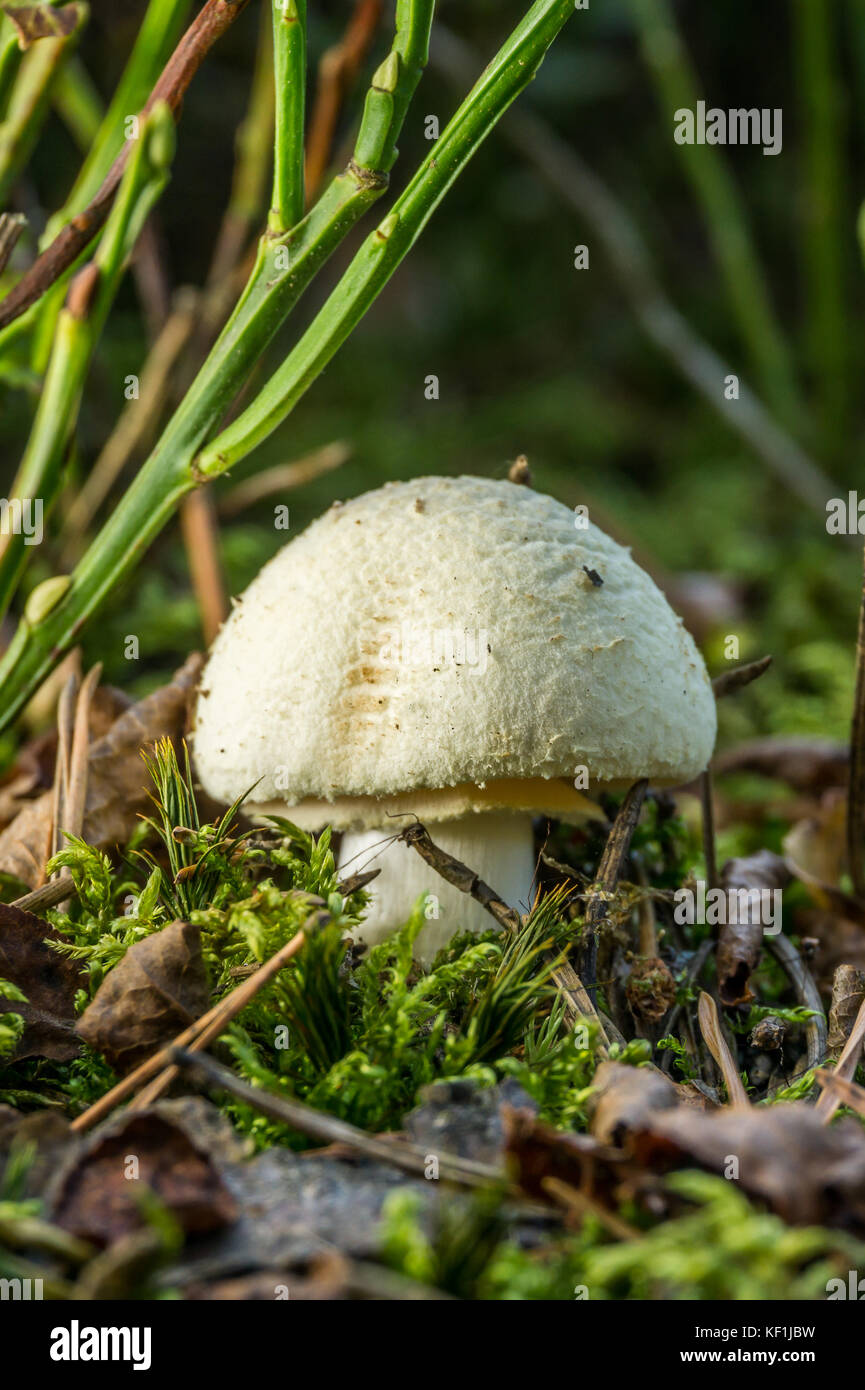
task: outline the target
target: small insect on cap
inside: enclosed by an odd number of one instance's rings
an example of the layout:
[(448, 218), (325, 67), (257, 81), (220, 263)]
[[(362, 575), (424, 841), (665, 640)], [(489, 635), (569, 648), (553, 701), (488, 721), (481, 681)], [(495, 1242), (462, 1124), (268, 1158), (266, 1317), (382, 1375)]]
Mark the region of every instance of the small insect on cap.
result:
[(669, 786), (689, 781), (707, 766), (716, 732), (714, 698), (702, 658), (662, 593), (631, 556), (580, 513), (522, 485), (474, 477), (426, 478), (384, 486), (331, 509), (272, 558), (241, 598), (215, 641), (202, 681), (195, 718), (194, 749), (199, 776), (209, 794), (228, 803), (256, 781), (253, 800), (314, 828), (330, 821), (338, 830), (382, 826), (390, 814), (411, 810), (432, 822), (501, 809), (571, 818), (587, 811), (582, 789), (623, 786), (642, 776)]

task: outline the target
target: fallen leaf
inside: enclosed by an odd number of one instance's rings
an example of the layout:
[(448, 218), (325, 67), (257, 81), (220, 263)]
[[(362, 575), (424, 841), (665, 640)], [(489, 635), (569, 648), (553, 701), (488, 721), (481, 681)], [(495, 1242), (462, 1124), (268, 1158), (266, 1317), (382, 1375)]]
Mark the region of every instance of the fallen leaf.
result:
[[(761, 850), (753, 855), (729, 860), (723, 865), (720, 885), (727, 895), (727, 921), (720, 927), (717, 954), (718, 987), (722, 1003), (728, 1007), (748, 1002), (754, 997), (748, 983), (750, 975), (759, 962), (762, 951), (764, 926), (762, 915), (753, 899), (744, 912), (740, 910), (744, 901), (741, 895), (783, 889), (790, 880), (791, 874), (783, 859), (767, 850)], [(747, 920), (730, 921), (734, 915)], [(731, 909), (734, 903), (738, 910), (734, 913)]]
[(9, 1061), (39, 1055), (59, 1061), (67, 1061), (79, 1054), (80, 1046), (74, 1030), (76, 1019), (74, 1004), (76, 992), (83, 984), (79, 963), (53, 950), (46, 944), (46, 940), (63, 941), (63, 937), (49, 924), (38, 917), (12, 905), (0, 903), (0, 978), (17, 986), (27, 997), (27, 1004), (0, 998), (0, 1013), (15, 1012), (25, 1020), (25, 1029)]
[[(103, 1247), (146, 1226), (138, 1201), (143, 1188), (149, 1189), (172, 1214), (186, 1233), (214, 1231), (232, 1223), (236, 1216), (236, 1205), (209, 1157), (179, 1124), (152, 1110), (127, 1115), (95, 1135), (60, 1179), (53, 1200), (53, 1220), (66, 1230)], [(131, 1160), (135, 1160), (137, 1177), (130, 1177)]]
[(827, 1040), (827, 1057), (834, 1059), (839, 1056), (851, 1032), (865, 996), (865, 972), (849, 964), (842, 964), (836, 969), (833, 980), (831, 1005), (829, 1015), (829, 1028)]
[(114, 1069), (122, 1074), (130, 1071), (207, 1011), (210, 1000), (209, 984), (201, 946), (200, 930), (187, 922), (176, 921), (131, 946), (119, 963), (110, 971), (77, 1024), (77, 1033), (87, 1044), (102, 1053)]
[(729, 1175), (731, 1162), (735, 1158), (737, 1183), (750, 1196), (765, 1201), (777, 1214), (792, 1224), (854, 1225), (865, 1230), (865, 1137), (858, 1122), (849, 1118), (826, 1128), (812, 1106), (797, 1101), (780, 1105), (739, 1110), (723, 1109), (703, 1114), (684, 1108), (651, 1115), (644, 1130), (631, 1135), (631, 1153), (640, 1163), (665, 1168), (698, 1165), (720, 1175)]
[(590, 1100), (592, 1135), (602, 1143), (619, 1145), (631, 1131), (643, 1129), (654, 1112), (675, 1107), (678, 1103), (677, 1089), (673, 1082), (657, 1070), (608, 1061), (601, 1064), (595, 1074), (595, 1091)]
[[(148, 781), (139, 750), (164, 737), (179, 738), (186, 727), (188, 707), (202, 667), (202, 656), (194, 652), (166, 685), (122, 712), (91, 748), (88, 763), (88, 784), (83, 839), (101, 849), (126, 842), (138, 823), (138, 814), (148, 806)], [(0, 872), (9, 873), (32, 889), (39, 885), (49, 849), (52, 824), (52, 794), (50, 790), (26, 805), (0, 836)]]
[(610, 1197), (627, 1166), (626, 1158), (621, 1152), (607, 1147), (591, 1136), (560, 1131), (538, 1120), (532, 1111), (507, 1107), (503, 1111), (506, 1153), (509, 1171), (524, 1192), (549, 1200), (543, 1185), (546, 1179), (555, 1178), (581, 1190), (601, 1194), (606, 1198)]

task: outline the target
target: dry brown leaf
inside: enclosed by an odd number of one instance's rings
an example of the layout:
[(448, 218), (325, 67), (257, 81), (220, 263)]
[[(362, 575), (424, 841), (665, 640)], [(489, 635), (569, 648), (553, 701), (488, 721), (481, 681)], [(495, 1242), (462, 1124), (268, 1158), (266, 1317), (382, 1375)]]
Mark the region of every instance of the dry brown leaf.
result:
[(45, 945), (46, 940), (61, 941), (62, 937), (52, 926), (38, 917), (12, 905), (0, 904), (0, 978), (17, 986), (27, 997), (27, 1004), (0, 998), (0, 1013), (18, 1013), (25, 1021), (25, 1028), (10, 1061), (38, 1055), (63, 1062), (75, 1057), (81, 1048), (74, 1031), (76, 1018), (74, 1004), (76, 991), (83, 985), (79, 964)]
[[(865, 1040), (865, 1000), (859, 1008), (851, 1029), (834, 1069), (835, 1076), (844, 1080), (853, 1080)], [(829, 1124), (838, 1106), (837, 1095), (825, 1088), (815, 1107), (816, 1112), (824, 1124)]]
[(25, 49), (38, 40), (48, 38), (67, 38), (73, 33), (80, 22), (84, 11), (80, 5), (69, 4), (57, 9), (51, 4), (37, 3), (23, 6), (4, 5), (0, 7), (17, 31), (19, 47)]
[(750, 1102), (728, 1045), (723, 1034), (716, 1004), (713, 998), (704, 991), (701, 991), (698, 1004), (698, 1017), (701, 1033), (708, 1049), (720, 1070), (726, 1086), (729, 1103), (733, 1108), (750, 1108)]
[(102, 1053), (117, 1072), (126, 1074), (206, 1012), (211, 998), (201, 946), (200, 930), (187, 922), (175, 921), (132, 946), (108, 975), (78, 1022), (77, 1033), (87, 1044)]
[(794, 1224), (853, 1224), (865, 1230), (865, 1137), (857, 1120), (844, 1120), (827, 1129), (813, 1107), (796, 1101), (787, 1104), (736, 1110), (727, 1108), (704, 1114), (684, 1108), (651, 1115), (645, 1130), (632, 1136), (633, 1157), (654, 1168), (698, 1165), (718, 1174), (730, 1177), (735, 1159), (737, 1182), (748, 1195), (762, 1200), (787, 1221)]
[(104, 1247), (146, 1225), (138, 1196), (147, 1187), (168, 1208), (185, 1232), (206, 1232), (221, 1228), (236, 1218), (236, 1205), (206, 1152), (198, 1147), (184, 1128), (152, 1110), (125, 1116), (106, 1131), (97, 1133), (60, 1179), (53, 1203), (53, 1219), (64, 1229)]
[(625, 1156), (603, 1145), (591, 1136), (563, 1132), (537, 1120), (532, 1111), (504, 1106), (502, 1112), (508, 1169), (523, 1191), (535, 1196), (546, 1197), (544, 1183), (552, 1177), (582, 1190), (597, 1192), (599, 1188), (605, 1196), (610, 1196), (626, 1164)]
[(629, 1133), (642, 1128), (648, 1123), (649, 1117), (658, 1111), (674, 1107), (678, 1104), (677, 1088), (671, 1080), (656, 1070), (608, 1061), (601, 1064), (595, 1074), (595, 1091), (590, 1100), (591, 1116), (591, 1131), (594, 1137), (602, 1143), (621, 1144)]
[[(720, 927), (717, 955), (718, 984), (722, 1003), (728, 1006), (749, 1002), (753, 997), (748, 984), (750, 975), (759, 962), (763, 945), (763, 925), (758, 910), (736, 915), (749, 917), (747, 921), (730, 922), (731, 912), (727, 913), (728, 921)], [(724, 864), (721, 874), (721, 886), (726, 893), (783, 889), (791, 879), (790, 871), (780, 857), (765, 849), (753, 855), (729, 860)]]
[[(171, 682), (125, 710), (90, 749), (86, 811), (82, 836), (101, 849), (126, 842), (138, 823), (138, 813), (147, 808), (147, 778), (139, 751), (164, 736), (178, 738), (185, 728), (188, 705), (200, 674), (202, 657), (194, 652), (172, 678)], [(52, 792), (47, 792), (24, 807), (17, 817), (0, 835), (0, 872), (9, 873), (32, 889), (38, 885), (49, 849), (52, 824)]]
[(849, 964), (842, 964), (836, 969), (833, 980), (831, 1005), (829, 1015), (829, 1028), (827, 1040), (827, 1056), (834, 1059), (839, 1056), (851, 1032), (865, 997), (865, 972)]

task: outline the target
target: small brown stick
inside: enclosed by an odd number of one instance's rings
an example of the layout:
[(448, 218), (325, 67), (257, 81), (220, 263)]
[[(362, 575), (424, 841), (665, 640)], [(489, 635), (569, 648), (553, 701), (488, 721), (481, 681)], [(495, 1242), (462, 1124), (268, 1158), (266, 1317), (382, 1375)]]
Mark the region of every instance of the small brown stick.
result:
[(825, 1096), (830, 1096), (836, 1109), (841, 1105), (845, 1105), (861, 1115), (865, 1116), (865, 1089), (854, 1082), (838, 1075), (836, 1071), (818, 1068), (815, 1072), (815, 1079), (822, 1089), (821, 1099)]
[[(407, 1142), (385, 1139), (368, 1133), (350, 1124), (295, 1100), (280, 1096), (243, 1082), (230, 1070), (208, 1056), (200, 1056), (179, 1047), (169, 1049), (176, 1069), (188, 1070), (193, 1078), (224, 1091), (269, 1117), (324, 1143), (345, 1145), (369, 1158), (395, 1167), (413, 1176), (424, 1176), (429, 1166), (428, 1146), (420, 1146)], [(446, 1153), (436, 1153), (441, 1179), (472, 1187), (503, 1183), (504, 1174), (494, 1167)]]
[(759, 659), (728, 671), (715, 678), (712, 682), (713, 691), (716, 701), (748, 685), (766, 672), (772, 664), (773, 658), (770, 654)]
[(228, 492), (220, 497), (217, 505), (220, 516), (230, 518), (269, 496), (296, 488), (341, 466), (352, 456), (351, 446), (342, 441), (335, 441), (299, 459), (275, 467), (242, 481)]
[[(865, 1034), (865, 1001), (863, 1001), (849, 1036), (835, 1066), (833, 1075), (843, 1081), (852, 1081), (859, 1061)], [(816, 1104), (816, 1112), (821, 1118), (824, 1124), (829, 1124), (840, 1103), (836, 1089), (835, 1094), (825, 1088)]]
[(198, 606), (204, 640), (210, 646), (228, 614), (228, 599), (219, 548), (218, 529), (210, 489), (200, 488), (186, 495), (181, 505), (180, 518), (185, 551)]
[[(505, 904), (491, 888), (463, 863), (434, 844), (424, 826), (416, 822), (401, 833), (399, 839), (412, 846), (431, 867), (453, 886), (471, 896), (483, 906), (500, 926), (509, 931), (517, 931), (522, 923), (519, 914)], [(556, 962), (551, 975), (565, 1000), (565, 1021), (572, 1028), (579, 1018), (588, 1018), (596, 1023), (600, 1032), (600, 1054), (606, 1058), (609, 1041), (610, 1023), (601, 1019), (577, 972), (571, 964), (549, 954), (546, 958), (549, 963)]]
[(640, 779), (629, 788), (618, 811), (602, 855), (595, 883), (591, 890), (585, 919), (586, 937), (583, 975), (585, 986), (592, 1003), (596, 1005), (598, 936), (600, 923), (607, 914), (609, 900), (615, 892), (641, 810), (648, 784), (647, 779)]
[(714, 803), (711, 771), (707, 769), (700, 774), (699, 779), (702, 841), (707, 878), (707, 887), (712, 888), (717, 887), (719, 882), (716, 849)]
[(64, 901), (69, 899), (70, 894), (77, 893), (77, 889), (71, 880), (56, 878), (12, 902), (11, 906), (36, 914), (55, 906)]
[(861, 899), (865, 898), (865, 577), (863, 579), (856, 647), (856, 679), (851, 734), (847, 810), (847, 843), (848, 865), (855, 896)]
[[(79, 256), (105, 223), (126, 165), (132, 142), (126, 141), (102, 184), (86, 208), (65, 225), (0, 304), (0, 328), (5, 327), (34, 304)], [(154, 86), (140, 114), (145, 116), (161, 99), (167, 102), (175, 119), (179, 118), (182, 101), (192, 79), (212, 46), (244, 9), (249, 0), (206, 0), (205, 4), (181, 38)]]
[(540, 1187), (559, 1205), (583, 1218), (588, 1214), (595, 1216), (616, 1239), (630, 1241), (640, 1239), (643, 1233), (623, 1220), (617, 1213), (609, 1210), (601, 1203), (585, 1192), (560, 1179), (549, 1176), (541, 1179)]
[[(205, 1045), (205, 1032), (209, 1041), (222, 1032), (226, 1026), (261, 988), (272, 980), (304, 943), (307, 925), (250, 977), (179, 1034), (168, 1044), (144, 1062), (72, 1122), (71, 1128), (79, 1132), (90, 1128), (158, 1072), (166, 1085), (177, 1075), (176, 1068), (171, 1065), (171, 1049), (177, 1047), (194, 1046), (198, 1048)], [(329, 915), (320, 911), (311, 918), (311, 924), (320, 925)]]
[(712, 997), (704, 991), (700, 992), (698, 1007), (698, 1017), (702, 1035), (708, 1049), (720, 1070), (726, 1086), (729, 1103), (732, 1109), (751, 1109), (751, 1104), (728, 1045), (722, 1032), (716, 1003)]
[[(190, 1051), (201, 1052), (225, 1030), (226, 1026), (246, 1005), (270, 979), (274, 978), (303, 944), (309, 927), (300, 932), (270, 961), (228, 996), (225, 1008), (198, 1032), (188, 1045)], [(176, 1067), (168, 1066), (130, 1103), (130, 1110), (139, 1110), (154, 1102), (179, 1075)], [(321, 911), (315, 914), (312, 921), (319, 926), (329, 919), (329, 913)], [(260, 979), (263, 970), (266, 976)]]
[(316, 96), (310, 121), (305, 154), (305, 183), (308, 202), (315, 196), (327, 168), (340, 109), (346, 93), (356, 75), (375, 36), (382, 10), (382, 0), (356, 0), (355, 8), (342, 39), (323, 53), (319, 63)]
[(434, 844), (424, 826), (417, 822), (408, 826), (399, 834), (398, 839), (415, 849), (428, 865), (453, 886), (472, 897), (484, 907), (502, 928), (513, 932), (521, 927), (519, 914), (505, 904), (491, 888), (463, 863)]

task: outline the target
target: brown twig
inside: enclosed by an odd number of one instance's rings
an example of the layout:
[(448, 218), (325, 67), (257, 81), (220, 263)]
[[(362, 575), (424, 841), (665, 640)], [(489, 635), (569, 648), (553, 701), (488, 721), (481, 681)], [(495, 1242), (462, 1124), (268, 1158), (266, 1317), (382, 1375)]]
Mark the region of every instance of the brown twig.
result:
[(591, 1002), (596, 1004), (598, 939), (600, 923), (607, 914), (609, 900), (616, 890), (634, 830), (638, 821), (648, 784), (647, 779), (640, 779), (632, 785), (624, 797), (610, 832), (601, 859), (595, 883), (591, 889), (585, 920), (586, 938), (584, 952), (583, 979)]
[[(428, 1146), (422, 1147), (408, 1142), (391, 1140), (372, 1135), (350, 1124), (295, 1100), (276, 1095), (243, 1082), (230, 1070), (207, 1056), (201, 1056), (173, 1046), (170, 1050), (175, 1069), (183, 1068), (208, 1085), (225, 1091), (263, 1114), (313, 1138), (328, 1144), (342, 1144), (373, 1160), (391, 1165), (413, 1176), (424, 1176), (429, 1166)], [(476, 1187), (503, 1183), (503, 1173), (494, 1167), (446, 1153), (436, 1153), (440, 1178), (466, 1186)]]
[(319, 62), (317, 90), (309, 125), (305, 155), (305, 181), (307, 200), (312, 200), (320, 185), (330, 158), (337, 121), (343, 100), (363, 61), (376, 33), (382, 11), (382, 0), (356, 0), (354, 11), (342, 39), (324, 52)]
[(521, 927), (519, 914), (503, 902), (491, 887), (463, 863), (434, 844), (425, 827), (417, 821), (405, 828), (397, 838), (415, 849), (424, 861), (454, 887), (470, 896), (484, 907), (501, 927), (511, 932)]
[(770, 654), (759, 659), (728, 671), (715, 678), (712, 682), (713, 691), (716, 701), (745, 687), (764, 674), (772, 664), (773, 658)]
[[(128, 158), (130, 143), (126, 141), (102, 184), (86, 208), (66, 224), (0, 304), (0, 328), (7, 326), (35, 303), (78, 257), (105, 223)], [(166, 101), (177, 121), (186, 90), (210, 49), (244, 9), (249, 0), (206, 0), (204, 6), (181, 38), (154, 86), (140, 114), (145, 116), (158, 101)]]
[(187, 495), (180, 508), (180, 519), (185, 551), (201, 620), (203, 636), (207, 646), (211, 644), (228, 614), (229, 608), (225, 581), (219, 548), (218, 531), (210, 489), (200, 488)]
[(71, 1128), (78, 1132), (89, 1129), (158, 1072), (160, 1085), (158, 1095), (178, 1073), (171, 1062), (171, 1048), (189, 1046), (199, 1050), (221, 1033), (230, 1021), (238, 1014), (263, 986), (270, 982), (297, 952), (303, 944), (307, 930), (327, 919), (328, 913), (315, 913), (309, 923), (251, 976), (165, 1046), (138, 1067), (73, 1121)]
[(848, 865), (855, 897), (865, 898), (865, 577), (863, 579), (856, 647), (856, 680), (851, 734), (847, 808), (847, 843)]
[(701, 822), (702, 840), (708, 887), (713, 888), (718, 885), (718, 872), (715, 833), (714, 803), (711, 772), (707, 769), (700, 774), (699, 783), (701, 810)]
[(838, 1075), (837, 1071), (819, 1068), (815, 1073), (815, 1079), (822, 1089), (821, 1099), (826, 1095), (833, 1103), (833, 1110), (844, 1104), (859, 1114), (865, 1116), (865, 1089), (854, 1082)]
[(350, 445), (342, 441), (334, 441), (311, 453), (289, 463), (276, 466), (242, 481), (225, 494), (220, 496), (217, 505), (220, 516), (232, 517), (267, 497), (296, 488), (341, 466), (351, 457), (352, 450)]
[(71, 894), (78, 893), (73, 880), (56, 878), (52, 880), (33, 891), (13, 901), (11, 905), (25, 911), (38, 915), (43, 911), (56, 906), (69, 898)]
[[(833, 1075), (842, 1081), (851, 1081), (855, 1074), (865, 1038), (865, 1001), (862, 1002), (849, 1036), (834, 1069)], [(841, 1102), (836, 1087), (834, 1092), (824, 1088), (815, 1108), (825, 1125), (830, 1122)]]
[[(423, 824), (415, 823), (404, 830), (398, 838), (414, 848), (437, 873), (458, 890), (467, 893), (483, 906), (500, 926), (509, 931), (517, 931), (522, 923), (519, 914), (504, 903), (490, 886), (478, 877), (470, 868), (435, 844)], [(611, 1024), (601, 1018), (573, 965), (549, 953), (545, 958), (551, 965), (555, 961), (552, 976), (565, 1001), (565, 1021), (571, 1028), (579, 1018), (588, 1018), (596, 1023), (600, 1032), (600, 1054), (606, 1056)]]
[(540, 1186), (556, 1203), (583, 1219), (588, 1214), (595, 1216), (616, 1239), (630, 1241), (640, 1239), (643, 1233), (623, 1220), (616, 1212), (610, 1210), (589, 1194), (556, 1177), (548, 1176), (541, 1179)]

